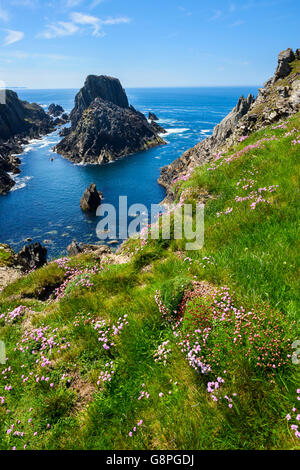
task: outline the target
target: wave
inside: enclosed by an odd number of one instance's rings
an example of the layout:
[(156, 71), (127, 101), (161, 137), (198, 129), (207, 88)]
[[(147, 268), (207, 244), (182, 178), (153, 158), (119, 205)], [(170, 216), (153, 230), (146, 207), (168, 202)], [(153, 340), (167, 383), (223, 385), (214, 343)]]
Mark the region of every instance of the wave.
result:
[(161, 133), (160, 136), (162, 137), (166, 136), (165, 137), (172, 134), (181, 134), (190, 130), (189, 128), (171, 128), (169, 129), (165, 129), (166, 131), (166, 133)]
[(14, 176), (14, 175), (12, 176), (16, 184), (15, 185), (11, 190), (11, 191), (15, 191), (23, 188), (26, 187), (28, 181), (29, 181), (34, 177), (32, 176), (26, 176), (22, 177)]

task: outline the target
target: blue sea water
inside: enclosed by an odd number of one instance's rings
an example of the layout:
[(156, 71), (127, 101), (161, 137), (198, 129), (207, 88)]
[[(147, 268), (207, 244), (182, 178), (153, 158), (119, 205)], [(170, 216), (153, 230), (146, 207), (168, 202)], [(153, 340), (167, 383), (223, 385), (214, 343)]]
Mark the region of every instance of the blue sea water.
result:
[[(147, 151), (132, 155), (114, 163), (102, 166), (94, 165), (82, 166), (73, 164), (51, 150), (60, 139), (58, 131), (30, 143), (21, 156), (21, 173), (16, 179), (16, 186), (8, 195), (0, 197), (0, 242), (10, 244), (16, 251), (22, 247), (27, 237), (43, 243), (47, 239), (49, 258), (64, 254), (66, 247), (74, 238), (85, 243), (99, 242), (96, 233), (96, 226), (99, 221), (98, 217), (83, 213), (80, 208), (79, 201), (85, 189), (91, 182), (95, 182), (97, 189), (102, 191), (105, 203), (110, 203), (118, 207), (118, 196), (128, 196), (128, 205), (135, 203), (145, 204), (147, 208), (163, 200), (165, 192), (157, 183), (161, 167), (170, 163), (188, 149), (211, 134), (214, 126), (221, 121), (235, 105), (240, 95), (256, 94), (258, 88), (248, 87), (238, 88), (192, 88), (130, 89), (126, 90), (131, 104), (137, 109), (145, 113), (152, 111), (160, 118), (159, 123), (169, 131), (164, 138), (168, 144)], [(52, 102), (62, 105), (68, 113), (73, 107), (75, 94), (79, 90), (37, 90), (23, 89), (16, 91), (21, 99), (40, 104), (45, 108)]]

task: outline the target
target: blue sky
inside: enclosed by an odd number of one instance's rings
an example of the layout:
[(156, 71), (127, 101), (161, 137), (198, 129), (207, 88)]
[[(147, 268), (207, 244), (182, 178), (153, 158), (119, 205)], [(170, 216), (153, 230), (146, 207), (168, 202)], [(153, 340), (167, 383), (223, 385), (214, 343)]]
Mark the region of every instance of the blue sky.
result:
[(125, 87), (260, 85), (273, 74), (279, 52), (287, 47), (300, 48), (299, 20), (300, 14), (300, 0), (104, 0), (0, 0), (0, 79), (8, 86), (23, 86), (31, 88), (79, 88), (88, 74), (104, 74), (118, 77)]

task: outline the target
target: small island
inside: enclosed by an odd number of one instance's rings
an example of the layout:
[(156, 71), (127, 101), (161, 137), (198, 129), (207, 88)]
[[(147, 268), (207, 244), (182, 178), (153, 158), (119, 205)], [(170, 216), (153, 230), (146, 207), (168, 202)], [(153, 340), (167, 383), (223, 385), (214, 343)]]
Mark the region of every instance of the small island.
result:
[(145, 116), (129, 104), (126, 93), (118, 79), (112, 77), (89, 75), (86, 80), (84, 86), (75, 97), (75, 106), (71, 113), (71, 127), (62, 141), (55, 147), (55, 151), (75, 163), (92, 163), (103, 164), (111, 162), (132, 154), (140, 152), (165, 143), (160, 136), (165, 130), (153, 122), (149, 122)]

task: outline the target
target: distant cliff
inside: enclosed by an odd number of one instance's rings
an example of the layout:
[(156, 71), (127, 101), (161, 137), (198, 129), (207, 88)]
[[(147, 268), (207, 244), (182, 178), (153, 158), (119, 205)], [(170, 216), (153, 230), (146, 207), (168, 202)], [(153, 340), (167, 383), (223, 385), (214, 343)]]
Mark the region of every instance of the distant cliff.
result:
[(20, 160), (12, 154), (21, 153), (22, 147), (28, 138), (34, 138), (54, 130), (53, 120), (44, 111), (40, 106), (34, 103), (33, 104), (20, 100), (15, 92), (8, 90), (6, 92), (6, 100), (5, 104), (0, 104), (0, 194), (6, 194), (15, 184), (13, 180), (8, 173), (19, 173), (18, 167)]
[(118, 79), (105, 76), (89, 76), (86, 80), (84, 86), (75, 97), (75, 106), (71, 113), (71, 128), (68, 134), (56, 147), (56, 151), (75, 163), (94, 163), (101, 164), (110, 162), (126, 156), (164, 143), (157, 128), (149, 122), (143, 114), (135, 110), (128, 102), (127, 96)]
[(211, 160), (219, 153), (227, 150), (242, 137), (289, 116), (300, 110), (300, 48), (295, 53), (291, 48), (279, 53), (277, 69), (274, 76), (266, 82), (264, 88), (260, 89), (256, 101), (251, 94), (247, 98), (241, 97), (236, 106), (214, 129), (213, 134), (185, 153), (169, 165), (162, 168), (160, 177), (158, 181), (166, 190), (167, 194), (165, 202), (169, 204), (174, 198), (173, 183), (176, 178), (187, 174), (195, 167)]

